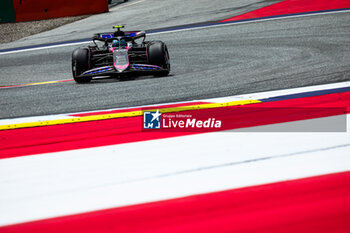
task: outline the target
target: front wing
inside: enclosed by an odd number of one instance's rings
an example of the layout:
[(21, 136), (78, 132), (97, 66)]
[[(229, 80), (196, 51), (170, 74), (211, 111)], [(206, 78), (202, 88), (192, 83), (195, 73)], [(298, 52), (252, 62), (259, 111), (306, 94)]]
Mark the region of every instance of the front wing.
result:
[(100, 67), (92, 69), (86, 71), (77, 77), (87, 77), (106, 76), (110, 76), (120, 74), (133, 72), (137, 73), (140, 72), (149, 73), (153, 73), (162, 71), (166, 70), (163, 68), (155, 65), (143, 64), (131, 64), (127, 69), (122, 72), (117, 71), (113, 66), (108, 66)]

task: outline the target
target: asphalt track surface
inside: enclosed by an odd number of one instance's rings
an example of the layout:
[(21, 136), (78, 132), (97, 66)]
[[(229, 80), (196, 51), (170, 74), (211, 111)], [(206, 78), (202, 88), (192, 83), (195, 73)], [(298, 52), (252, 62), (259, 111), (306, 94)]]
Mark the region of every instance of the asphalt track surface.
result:
[[(0, 103), (1, 107), (0, 118), (7, 118), (93, 110), (109, 108), (125, 107), (199, 99), (289, 88), (337, 82), (350, 80), (350, 13), (336, 13), (332, 14), (297, 17), (241, 24), (165, 33), (151, 36), (147, 39), (163, 40), (168, 46), (171, 59), (172, 71), (168, 77), (156, 78), (148, 76), (122, 81), (114, 79), (96, 80), (89, 84), (80, 85), (70, 82), (13, 88), (0, 89)], [(71, 79), (70, 55), (76, 45), (57, 48), (0, 55), (0, 86), (57, 80)]]

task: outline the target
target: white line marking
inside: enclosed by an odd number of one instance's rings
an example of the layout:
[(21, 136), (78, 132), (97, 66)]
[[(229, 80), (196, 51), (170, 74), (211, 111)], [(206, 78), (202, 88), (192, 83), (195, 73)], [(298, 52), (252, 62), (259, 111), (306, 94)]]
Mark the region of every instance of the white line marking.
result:
[(204, 102), (208, 102), (221, 103), (244, 99), (247, 100), (259, 100), (267, 98), (277, 97), (282, 96), (302, 93), (306, 93), (316, 91), (328, 90), (342, 88), (350, 87), (350, 81), (334, 83), (329, 84), (325, 84), (313, 86), (300, 87), (296, 88), (286, 89), (271, 91), (255, 93), (245, 94), (233, 96), (223, 97), (216, 98), (203, 100)]
[(75, 45), (79, 45), (84, 44), (91, 43), (91, 41), (87, 41), (85, 42), (77, 42), (65, 44), (55, 45), (46, 46), (33, 48), (24, 49), (12, 51), (5, 52), (1, 52), (0, 55), (11, 54), (15, 53), (24, 52), (40, 50), (56, 48), (63, 47), (71, 46)]
[[(254, 23), (268, 21), (286, 19), (291, 18), (295, 18), (313, 16), (322, 15), (333, 14), (350, 12), (350, 10), (342, 10), (338, 11), (326, 12), (317, 13), (313, 13), (300, 15), (288, 16), (283, 16), (274, 18), (264, 19), (258, 19), (249, 21), (239, 22), (234, 22), (234, 21), (230, 23), (218, 24), (206, 26), (195, 26), (190, 28), (180, 29), (175, 29), (163, 32), (147, 33), (149, 35), (156, 35), (169, 33), (186, 31), (193, 30), (204, 29), (208, 28), (221, 27), (227, 26), (238, 25), (250, 23)], [(92, 43), (91, 41), (88, 41), (84, 42), (78, 42), (65, 44), (46, 46), (34, 48), (24, 49), (12, 51), (2, 52), (0, 52), (0, 55), (12, 54), (15, 53), (32, 51), (39, 50), (70, 46), (83, 44)]]

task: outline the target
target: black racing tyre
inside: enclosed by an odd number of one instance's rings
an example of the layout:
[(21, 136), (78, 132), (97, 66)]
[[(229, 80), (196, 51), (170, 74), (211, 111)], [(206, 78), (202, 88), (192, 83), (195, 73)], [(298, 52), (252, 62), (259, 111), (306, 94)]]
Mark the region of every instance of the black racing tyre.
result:
[(84, 72), (90, 69), (90, 52), (88, 48), (79, 48), (75, 50), (74, 50), (72, 54), (72, 71), (74, 80), (78, 83), (87, 83), (91, 81), (93, 79), (90, 77), (76, 77), (78, 76)]
[(165, 69), (164, 71), (158, 72), (153, 75), (157, 76), (166, 76), (169, 74), (170, 70), (170, 66), (169, 55), (167, 47), (164, 42), (160, 41), (151, 41), (148, 43), (147, 50), (149, 62), (150, 64), (159, 66)]

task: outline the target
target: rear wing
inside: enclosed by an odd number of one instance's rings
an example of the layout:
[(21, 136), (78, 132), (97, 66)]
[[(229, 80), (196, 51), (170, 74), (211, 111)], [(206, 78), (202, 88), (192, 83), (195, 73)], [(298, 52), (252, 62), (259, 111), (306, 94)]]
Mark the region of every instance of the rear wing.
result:
[(117, 31), (115, 32), (97, 33), (93, 36), (92, 40), (96, 40), (106, 42), (110, 42), (114, 39), (118, 37), (120, 38), (122, 37), (126, 40), (133, 41), (140, 38), (146, 38), (146, 34), (145, 31), (124, 31), (126, 32), (121, 31)]

